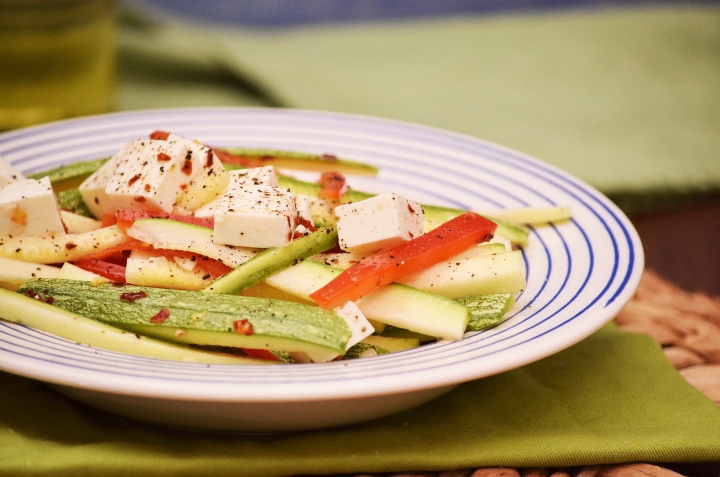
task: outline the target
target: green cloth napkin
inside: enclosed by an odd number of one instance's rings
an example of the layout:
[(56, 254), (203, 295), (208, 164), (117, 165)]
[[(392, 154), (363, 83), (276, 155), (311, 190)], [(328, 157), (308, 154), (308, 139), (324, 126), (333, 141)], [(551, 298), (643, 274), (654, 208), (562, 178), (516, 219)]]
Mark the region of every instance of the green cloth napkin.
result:
[(29, 379), (0, 373), (0, 475), (17, 477), (46, 475), (75, 477), (135, 475), (152, 476), (265, 476), (456, 469), (484, 466), (563, 466), (640, 461), (649, 462), (720, 462), (720, 409), (685, 382), (668, 362), (658, 345), (647, 336), (618, 332), (614, 325), (610, 325), (569, 349), (528, 366), (459, 386), (448, 394), (425, 405), (382, 420), (347, 428), (263, 437), (201, 434), (164, 429), (120, 418), (78, 404)]
[(447, 129), (496, 142), (554, 164), (602, 190), (627, 210), (663, 205), (685, 195), (720, 191), (720, 32), (720, 6), (695, 6), (679, 3), (674, 6), (562, 10), (540, 14), (452, 17), (359, 24), (320, 26), (263, 31), (194, 24), (127, 13), (121, 17), (120, 46), (121, 70), (118, 106), (122, 110), (180, 106), (277, 106), (345, 112), (404, 120)]

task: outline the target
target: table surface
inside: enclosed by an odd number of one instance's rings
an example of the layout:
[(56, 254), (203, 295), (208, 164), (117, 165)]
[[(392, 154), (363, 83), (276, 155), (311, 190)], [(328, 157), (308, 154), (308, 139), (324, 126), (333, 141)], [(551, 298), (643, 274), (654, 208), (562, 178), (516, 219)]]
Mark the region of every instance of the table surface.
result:
[(700, 291), (720, 297), (720, 254), (717, 249), (720, 244), (720, 192), (697, 198), (667, 210), (629, 216), (638, 231), (645, 251), (647, 268), (654, 270), (671, 282), (689, 291)]

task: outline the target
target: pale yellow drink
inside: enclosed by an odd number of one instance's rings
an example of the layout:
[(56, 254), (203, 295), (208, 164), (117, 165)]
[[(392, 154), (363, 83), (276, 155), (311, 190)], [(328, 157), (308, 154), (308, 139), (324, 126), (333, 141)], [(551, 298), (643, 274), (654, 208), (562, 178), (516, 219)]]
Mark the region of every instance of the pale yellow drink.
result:
[(0, 0), (0, 131), (60, 119), (112, 111), (116, 71), (114, 9), (113, 0)]

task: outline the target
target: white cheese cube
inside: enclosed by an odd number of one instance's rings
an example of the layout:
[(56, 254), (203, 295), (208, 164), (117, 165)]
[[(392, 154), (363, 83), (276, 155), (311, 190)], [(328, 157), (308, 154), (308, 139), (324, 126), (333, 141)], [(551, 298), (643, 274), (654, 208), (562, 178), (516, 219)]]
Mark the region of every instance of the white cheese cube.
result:
[(382, 194), (365, 200), (339, 206), (334, 209), (339, 220), (337, 224), (340, 246), (342, 250), (358, 254), (368, 254), (385, 248), (389, 248), (409, 240), (423, 233), (423, 219), (421, 206), (395, 194)]
[(97, 218), (105, 214), (113, 214), (119, 209), (123, 208), (153, 210), (172, 212), (179, 198), (197, 176), (214, 172), (219, 166), (219, 160), (211, 149), (199, 143), (171, 134), (167, 140), (134, 140), (120, 151), (107, 163), (87, 179), (79, 188), (85, 202)]
[(213, 217), (218, 207), (224, 196), (231, 193), (230, 191), (248, 187), (265, 186), (277, 186), (277, 178), (274, 167), (270, 166), (265, 166), (261, 167), (233, 170), (229, 172), (229, 179), (226, 188), (222, 194), (198, 208), (194, 211), (193, 215), (197, 217), (206, 218)]
[(5, 159), (0, 156), (0, 189), (4, 188), (7, 184), (18, 181), (26, 179), (24, 175)]
[(228, 190), (218, 205), (214, 215), (214, 222), (213, 243), (247, 247), (264, 248), (284, 246), (291, 242), (297, 222), (297, 212), (294, 197), (290, 192), (285, 189), (269, 186), (261, 186), (245, 187), (237, 184)]
[(128, 144), (120, 151), (115, 154), (109, 161), (104, 164), (79, 185), (78, 189), (85, 203), (96, 218), (101, 218), (105, 209), (110, 209), (110, 202), (105, 191), (107, 184), (112, 177), (120, 168), (120, 158), (126, 155), (132, 144)]
[(39, 180), (27, 179), (9, 183), (0, 192), (0, 234), (16, 236), (41, 236), (64, 235), (65, 231), (58, 204), (48, 176)]

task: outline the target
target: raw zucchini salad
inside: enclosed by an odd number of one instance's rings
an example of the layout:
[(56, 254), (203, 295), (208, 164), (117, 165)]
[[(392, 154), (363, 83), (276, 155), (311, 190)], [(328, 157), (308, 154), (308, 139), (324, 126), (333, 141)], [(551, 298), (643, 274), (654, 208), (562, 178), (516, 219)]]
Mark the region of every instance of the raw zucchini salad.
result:
[[(145, 138), (134, 139), (112, 157), (73, 164), (26, 176), (0, 157), (0, 319), (40, 329), (86, 345), (157, 358), (212, 363), (272, 364), (325, 362), (366, 357), (404, 350), (440, 340), (461, 340), (464, 334), (497, 325), (506, 317), (526, 284), (522, 248), (528, 244), (529, 226), (569, 219), (568, 207), (475, 212), (423, 204), (394, 193), (372, 194), (352, 189), (352, 175), (377, 175), (376, 167), (336, 156), (287, 151), (213, 148), (197, 140), (157, 130)], [(301, 180), (293, 170), (314, 178)]]

